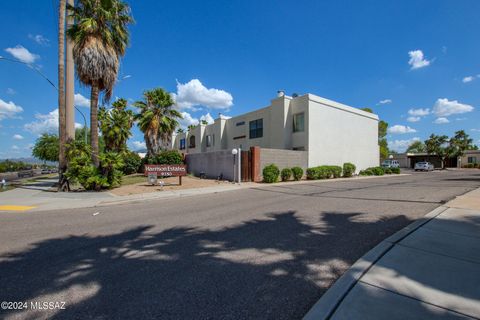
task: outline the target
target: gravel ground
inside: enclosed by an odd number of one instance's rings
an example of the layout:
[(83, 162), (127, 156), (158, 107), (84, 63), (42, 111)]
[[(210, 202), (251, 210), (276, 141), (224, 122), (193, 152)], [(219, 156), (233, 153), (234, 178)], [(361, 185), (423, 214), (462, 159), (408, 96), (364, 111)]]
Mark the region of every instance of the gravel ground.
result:
[(480, 171), (466, 170), (453, 170), (374, 179), (319, 182), (256, 188), (169, 200), (156, 200), (117, 206), (32, 213), (0, 213), (0, 301), (65, 301), (65, 309), (9, 311), (0, 311), (0, 318), (27, 319), (300, 319), (341, 274), (356, 260), (382, 240), (450, 199), (480, 186)]

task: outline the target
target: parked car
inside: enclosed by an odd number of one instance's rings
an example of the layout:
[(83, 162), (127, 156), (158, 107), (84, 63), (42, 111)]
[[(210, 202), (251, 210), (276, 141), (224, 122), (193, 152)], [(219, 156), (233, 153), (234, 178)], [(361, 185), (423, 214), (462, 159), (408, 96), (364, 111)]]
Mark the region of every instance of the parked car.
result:
[(381, 165), (382, 167), (387, 168), (399, 168), (400, 166), (398, 160), (384, 160)]
[(428, 162), (417, 162), (414, 167), (414, 170), (417, 171), (433, 171), (434, 169), (434, 167), (432, 163)]
[(41, 174), (48, 174), (52, 172), (51, 169), (45, 168), (41, 170)]

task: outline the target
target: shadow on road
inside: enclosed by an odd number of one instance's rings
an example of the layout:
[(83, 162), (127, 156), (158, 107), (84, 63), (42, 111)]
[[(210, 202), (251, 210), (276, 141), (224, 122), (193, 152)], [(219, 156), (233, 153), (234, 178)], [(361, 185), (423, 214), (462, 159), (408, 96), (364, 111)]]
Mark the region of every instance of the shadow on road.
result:
[(116, 234), (96, 236), (83, 235), (48, 240), (34, 244), (29, 250), (0, 256), (0, 273), (1, 301), (66, 301), (66, 310), (14, 312), (3, 314), (22, 318), (77, 319), (161, 319), (219, 319), (290, 319), (301, 318), (334, 281), (359, 257), (383, 239), (410, 222), (405, 216), (386, 218), (371, 222), (363, 221), (359, 213), (327, 212), (320, 214), (318, 226), (302, 222), (294, 212), (270, 213), (265, 220), (256, 220), (232, 227), (216, 230), (189, 228), (175, 228), (154, 233), (151, 226), (142, 226)]

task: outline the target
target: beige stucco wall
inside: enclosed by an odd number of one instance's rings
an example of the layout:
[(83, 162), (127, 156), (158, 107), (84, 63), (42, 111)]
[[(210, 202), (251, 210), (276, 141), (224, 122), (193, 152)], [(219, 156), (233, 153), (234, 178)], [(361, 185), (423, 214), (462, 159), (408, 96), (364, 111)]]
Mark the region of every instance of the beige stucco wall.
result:
[(310, 121), (308, 125), (308, 144), (309, 158), (308, 163), (309, 167), (321, 165), (341, 165), (346, 162), (350, 162), (356, 165), (358, 171), (370, 167), (379, 165), (378, 126), (378, 116), (353, 108), (311, 95), (309, 95), (308, 114), (308, 118)]

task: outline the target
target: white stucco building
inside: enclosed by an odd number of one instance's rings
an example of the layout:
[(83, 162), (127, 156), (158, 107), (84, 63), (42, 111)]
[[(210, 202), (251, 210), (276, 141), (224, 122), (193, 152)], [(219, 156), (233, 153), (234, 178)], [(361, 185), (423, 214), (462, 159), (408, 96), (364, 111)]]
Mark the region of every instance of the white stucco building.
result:
[(377, 115), (311, 94), (293, 97), (287, 96), (280, 92), (278, 96), (272, 100), (269, 106), (244, 114), (230, 118), (220, 115), (213, 124), (205, 125), (199, 125), (188, 132), (174, 134), (171, 147), (181, 152), (190, 154), (194, 153), (227, 150), (240, 147), (244, 150), (254, 146), (272, 149), (300, 150), (308, 152), (308, 167), (323, 165), (341, 165), (345, 162), (352, 162), (357, 166), (357, 170), (379, 165), (378, 126), (379, 119)]

